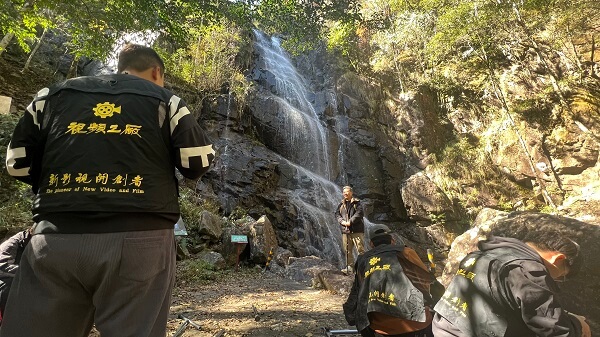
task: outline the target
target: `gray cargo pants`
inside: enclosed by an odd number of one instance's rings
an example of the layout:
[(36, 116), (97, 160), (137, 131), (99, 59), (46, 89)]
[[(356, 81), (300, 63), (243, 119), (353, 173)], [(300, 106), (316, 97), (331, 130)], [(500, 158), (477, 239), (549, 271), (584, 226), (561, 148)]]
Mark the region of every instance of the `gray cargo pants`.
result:
[(12, 285), (0, 333), (0, 337), (87, 337), (94, 322), (102, 337), (165, 337), (166, 326), (175, 274), (175, 247), (173, 229), (146, 231), (88, 234), (38, 234), (33, 236), (23, 255), (19, 270)]

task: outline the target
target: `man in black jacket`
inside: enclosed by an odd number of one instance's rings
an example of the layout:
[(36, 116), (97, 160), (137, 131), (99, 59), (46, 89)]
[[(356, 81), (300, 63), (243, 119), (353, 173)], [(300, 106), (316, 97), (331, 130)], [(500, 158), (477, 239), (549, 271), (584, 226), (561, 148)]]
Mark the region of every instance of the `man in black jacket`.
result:
[(577, 273), (583, 261), (577, 243), (556, 233), (533, 233), (523, 242), (512, 238), (494, 237), (478, 243), (479, 250), (471, 253), (462, 260), (456, 274), (442, 298), (435, 307), (436, 312), (433, 323), (433, 333), (437, 337), (490, 336), (548, 337), (552, 336), (573, 337), (591, 337), (590, 329), (584, 318), (566, 312), (561, 306), (556, 296), (559, 288), (555, 282)]
[(429, 308), (433, 304), (430, 292), (430, 286), (434, 279), (432, 275), (413, 249), (406, 247), (400, 238), (394, 238), (388, 227), (380, 224), (369, 227), (369, 236), (371, 249), (358, 257), (356, 264), (356, 273), (354, 282), (347, 300), (343, 306), (345, 317), (348, 323), (357, 327), (363, 337), (432, 337), (431, 329), (432, 313)]
[(24, 253), (10, 293), (0, 337), (48, 337), (87, 336), (93, 323), (103, 336), (164, 337), (175, 273), (174, 225), (179, 218), (178, 191), (175, 167), (186, 177), (196, 179), (208, 171), (215, 154), (210, 141), (182, 100), (164, 88), (164, 63), (153, 49), (139, 45), (128, 45), (119, 53), (118, 74), (94, 77), (80, 77), (40, 90), (17, 125), (7, 151), (7, 171), (16, 178), (30, 184), (35, 194), (32, 238)]
[(342, 269), (342, 272), (347, 273), (353, 273), (354, 257), (353, 253), (355, 245), (360, 255), (364, 252), (364, 232), (363, 209), (359, 199), (353, 197), (353, 192), (352, 187), (346, 185), (343, 189), (343, 199), (337, 207), (335, 214), (341, 230), (343, 242), (342, 243), (346, 258), (346, 267)]

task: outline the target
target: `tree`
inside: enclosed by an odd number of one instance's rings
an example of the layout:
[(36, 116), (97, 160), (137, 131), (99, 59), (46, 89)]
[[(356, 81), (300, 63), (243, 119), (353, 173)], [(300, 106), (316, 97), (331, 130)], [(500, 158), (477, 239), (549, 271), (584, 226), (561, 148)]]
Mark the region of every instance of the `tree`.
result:
[(297, 53), (314, 48), (327, 33), (324, 29), (328, 21), (336, 21), (349, 22), (355, 20), (358, 14), (358, 0), (322, 1), (297, 0), (260, 0), (251, 4), (251, 19), (253, 23), (267, 34), (281, 34), (284, 38), (283, 46), (292, 53)]
[(23, 50), (29, 51), (29, 47), (27, 43), (30, 40), (35, 39), (37, 26), (48, 27), (50, 23), (30, 2), (18, 1), (13, 1), (1, 0), (3, 11), (0, 11), (0, 31), (5, 34), (0, 42), (0, 55), (2, 54), (10, 42), (14, 39)]
[(36, 34), (36, 29), (59, 28), (71, 38), (66, 46), (77, 59), (83, 56), (96, 59), (104, 59), (110, 52), (115, 41), (125, 33), (148, 30), (160, 32), (169, 35), (171, 39), (180, 43), (186, 40), (187, 30), (187, 17), (192, 13), (202, 13), (207, 16), (212, 15), (220, 10), (220, 1), (180, 1), (140, 0), (122, 1), (114, 0), (104, 1), (94, 0), (82, 2), (71, 0), (60, 1), (46, 0), (41, 0), (30, 3), (8, 2), (4, 0), (7, 11), (0, 12), (0, 30), (8, 37), (12, 34), (23, 49), (29, 51), (29, 41), (34, 41)]

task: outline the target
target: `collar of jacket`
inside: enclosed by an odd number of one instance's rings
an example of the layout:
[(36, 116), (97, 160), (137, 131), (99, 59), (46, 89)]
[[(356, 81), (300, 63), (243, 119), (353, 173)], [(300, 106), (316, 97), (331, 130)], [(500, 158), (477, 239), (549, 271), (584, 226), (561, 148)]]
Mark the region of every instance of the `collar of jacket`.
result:
[[(351, 203), (355, 203), (361, 201), (358, 199), (353, 197), (350, 201)], [(342, 199), (342, 201), (340, 202), (345, 203), (346, 201), (346, 199)]]

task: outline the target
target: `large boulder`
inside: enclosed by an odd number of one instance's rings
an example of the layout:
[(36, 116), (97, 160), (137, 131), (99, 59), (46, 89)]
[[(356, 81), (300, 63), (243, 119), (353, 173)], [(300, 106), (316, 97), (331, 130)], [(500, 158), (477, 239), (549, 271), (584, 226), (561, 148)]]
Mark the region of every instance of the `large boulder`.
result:
[(277, 247), (277, 249), (274, 254), (274, 258), (273, 261), (280, 266), (283, 267), (287, 266), (289, 263), (289, 258), (293, 256), (292, 252), (288, 250), (281, 247)]
[(483, 209), (478, 215), (471, 229), (460, 236), (453, 242), (441, 281), (444, 285), (448, 284), (458, 269), (458, 264), (468, 253), (477, 249), (477, 242), (487, 238), (491, 235), (503, 236), (524, 239), (535, 232), (544, 231), (551, 231), (567, 236), (578, 243), (585, 258), (585, 263), (580, 273), (566, 282), (561, 287), (560, 301), (567, 310), (587, 317), (589, 323), (593, 330), (598, 330), (600, 326), (600, 307), (597, 302), (600, 297), (600, 265), (594, 261), (595, 257), (600, 255), (600, 226), (594, 225), (566, 217), (532, 212), (515, 212), (509, 213), (487, 209)]
[(236, 221), (223, 229), (221, 240), (222, 241), (220, 251), (221, 254), (225, 260), (227, 265), (234, 266), (250, 254), (248, 254), (249, 249), (247, 243), (232, 242), (232, 235), (244, 235), (248, 236), (250, 231), (250, 225), (256, 221), (250, 217), (246, 217)]
[(11, 107), (12, 97), (4, 96), (0, 95), (0, 114), (8, 115), (11, 111)]
[(338, 294), (344, 296), (348, 296), (352, 287), (353, 282), (354, 278), (353, 275), (345, 275), (337, 271), (324, 271), (318, 275), (319, 284), (315, 285), (325, 289), (335, 294)]
[(501, 211), (486, 208), (479, 212), (470, 229), (459, 236), (453, 241), (447, 258), (443, 274), (440, 278), (440, 281), (446, 286), (448, 285), (458, 269), (458, 266), (462, 259), (470, 252), (477, 250), (477, 243), (481, 240), (487, 239), (490, 233), (491, 229), (498, 221), (507, 217), (508, 213)]
[(198, 230), (199, 234), (207, 237), (212, 241), (220, 239), (223, 231), (222, 228), (223, 221), (221, 217), (210, 212), (205, 210), (201, 213), (199, 222), (198, 226)]
[(224, 269), (226, 265), (226, 261), (220, 253), (212, 251), (204, 251), (199, 254), (198, 258), (203, 261), (207, 263), (215, 269), (217, 270)]
[(270, 253), (273, 254), (277, 251), (278, 245), (277, 237), (272, 225), (268, 218), (264, 214), (257, 221), (250, 225), (249, 235), (250, 233), (250, 258), (252, 262), (259, 264), (264, 264), (266, 263)]
[(313, 256), (308, 256), (304, 257), (290, 257), (289, 264), (286, 268), (284, 274), (288, 278), (303, 283), (307, 283), (312, 285), (319, 282), (319, 274), (327, 271), (331, 272), (335, 271), (340, 273), (338, 268), (320, 258)]
[(572, 124), (568, 127), (559, 127), (554, 129), (549, 137), (545, 138), (545, 144), (549, 151), (552, 158), (552, 166), (558, 175), (574, 175), (583, 172), (586, 168), (593, 167), (598, 161), (600, 150), (600, 145), (597, 139), (589, 132), (585, 133), (574, 124)]
[(412, 220), (425, 223), (433, 224), (441, 222), (456, 220), (460, 219), (459, 213), (454, 207), (452, 202), (444, 192), (430, 179), (424, 174), (419, 172), (407, 179), (402, 187), (402, 196), (408, 215)]

